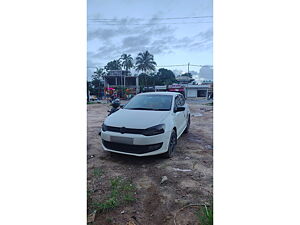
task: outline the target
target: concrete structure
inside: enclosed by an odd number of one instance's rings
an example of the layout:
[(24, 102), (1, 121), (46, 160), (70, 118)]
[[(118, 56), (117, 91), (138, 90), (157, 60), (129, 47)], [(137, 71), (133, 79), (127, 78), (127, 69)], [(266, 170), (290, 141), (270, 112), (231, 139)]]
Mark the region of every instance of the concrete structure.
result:
[(212, 86), (210, 85), (194, 85), (188, 84), (186, 85), (185, 86), (185, 94), (186, 98), (198, 98), (196, 97), (204, 98), (208, 99), (212, 94), (213, 93)]
[(167, 91), (167, 86), (165, 85), (163, 86), (155, 86), (155, 90), (156, 92), (159, 91)]
[(108, 72), (108, 75), (107, 75), (103, 77), (104, 81), (104, 87), (107, 88), (114, 88), (121, 87), (129, 89), (134, 89), (136, 93), (139, 93), (139, 85), (138, 76), (130, 76), (126, 74), (126, 71), (122, 70), (113, 70)]
[(175, 78), (177, 79), (176, 80), (181, 84), (187, 84), (194, 80), (195, 79), (188, 77), (190, 76), (179, 76)]

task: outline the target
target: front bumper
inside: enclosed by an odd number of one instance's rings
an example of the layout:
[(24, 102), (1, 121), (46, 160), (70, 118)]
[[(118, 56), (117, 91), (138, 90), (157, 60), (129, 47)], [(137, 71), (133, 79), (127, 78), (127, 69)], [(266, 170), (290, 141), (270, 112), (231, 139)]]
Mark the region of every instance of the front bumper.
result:
[(147, 156), (161, 154), (167, 152), (169, 143), (170, 136), (171, 132), (166, 132), (162, 134), (151, 136), (146, 136), (138, 134), (123, 134), (115, 132), (105, 131), (106, 132), (101, 131), (102, 144), (103, 150), (123, 154), (137, 156)]

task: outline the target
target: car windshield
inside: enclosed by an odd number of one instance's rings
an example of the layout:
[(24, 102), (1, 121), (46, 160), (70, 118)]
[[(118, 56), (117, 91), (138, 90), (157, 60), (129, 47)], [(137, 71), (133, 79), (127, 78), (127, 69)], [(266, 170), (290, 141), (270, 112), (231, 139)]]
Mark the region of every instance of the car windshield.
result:
[(163, 111), (167, 111), (171, 110), (172, 100), (172, 96), (168, 95), (138, 95), (136, 96), (128, 102), (128, 103), (124, 108), (124, 109), (135, 110), (148, 110)]

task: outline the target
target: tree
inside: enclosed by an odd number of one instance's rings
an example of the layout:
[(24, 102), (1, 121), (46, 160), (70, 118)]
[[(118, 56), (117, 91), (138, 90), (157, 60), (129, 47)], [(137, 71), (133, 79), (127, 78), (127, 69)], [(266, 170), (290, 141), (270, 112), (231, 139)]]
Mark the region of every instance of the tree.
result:
[(185, 73), (180, 76), (186, 76), (192, 78), (192, 74), (190, 73)]
[[(155, 71), (155, 66), (157, 65), (155, 61), (154, 60), (154, 56), (147, 51), (145, 52), (140, 52), (136, 58), (136, 70), (139, 71), (145, 72), (147, 75), (147, 72), (151, 71)], [(147, 86), (147, 83), (145, 79), (145, 83)]]
[(173, 71), (172, 71), (164, 68), (160, 68), (157, 73), (155, 77), (156, 79), (156, 84), (161, 85), (168, 85), (172, 84), (176, 82), (175, 73), (174, 75)]
[(130, 54), (126, 55), (128, 54), (122, 54), (120, 59), (119, 59), (121, 62), (121, 66), (125, 69), (126, 73), (127, 76), (128, 74), (128, 70), (134, 67), (133, 63), (133, 59), (131, 55)]
[(153, 76), (151, 76), (145, 73), (141, 73), (139, 76), (139, 84), (142, 88), (143, 87), (147, 86), (147, 84), (152, 84), (150, 83), (154, 84), (155, 80), (154, 82), (155, 77)]
[(90, 93), (92, 89), (92, 86), (90, 81), (87, 81), (87, 99), (88, 103), (90, 100), (89, 96), (90, 98)]
[(121, 70), (121, 65), (120, 60), (114, 60), (109, 62), (108, 62), (106, 66), (103, 68), (107, 71), (112, 70)]
[(103, 77), (105, 74), (105, 72), (103, 68), (100, 68), (96, 67), (96, 72), (95, 70), (92, 76), (92, 79), (97, 79), (98, 80), (103, 79)]
[(97, 93), (97, 96), (100, 97), (101, 88), (102, 84), (103, 78), (105, 75), (106, 74), (103, 68), (100, 68), (96, 67), (96, 71), (94, 71), (94, 74), (92, 76), (91, 89), (91, 93)]
[(155, 71), (155, 66), (157, 65), (155, 61), (154, 60), (154, 56), (147, 51), (145, 52), (140, 52), (136, 58), (136, 65), (137, 71), (141, 71), (146, 72), (151, 71)]

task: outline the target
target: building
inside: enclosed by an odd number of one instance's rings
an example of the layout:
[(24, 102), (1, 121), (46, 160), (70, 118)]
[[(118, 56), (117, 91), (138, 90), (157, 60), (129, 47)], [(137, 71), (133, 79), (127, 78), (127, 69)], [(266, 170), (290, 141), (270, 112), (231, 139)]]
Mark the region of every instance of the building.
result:
[(203, 85), (212, 85), (213, 83), (213, 81), (211, 80), (204, 80), (200, 83)]
[(183, 84), (187, 84), (193, 81), (194, 81), (194, 79), (188, 76), (178, 76), (177, 78), (176, 76), (176, 81), (177, 79), (178, 83)]
[(163, 85), (165, 86), (155, 86), (155, 90), (156, 92), (161, 91), (167, 91), (167, 85)]
[(212, 97), (213, 90), (211, 85), (194, 85), (188, 84), (185, 86), (185, 90), (186, 98), (198, 98), (196, 97), (203, 98), (210, 98), (211, 95)]
[(107, 75), (103, 77), (104, 81), (104, 88), (106, 91), (107, 96), (108, 95), (112, 93), (109, 92), (115, 91), (119, 92), (120, 97), (126, 97), (123, 95), (128, 94), (135, 94), (139, 93), (139, 87), (138, 76), (131, 76), (130, 74), (123, 70), (110, 70)]

